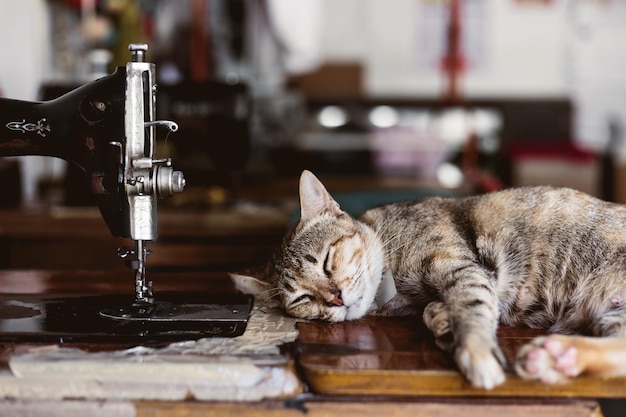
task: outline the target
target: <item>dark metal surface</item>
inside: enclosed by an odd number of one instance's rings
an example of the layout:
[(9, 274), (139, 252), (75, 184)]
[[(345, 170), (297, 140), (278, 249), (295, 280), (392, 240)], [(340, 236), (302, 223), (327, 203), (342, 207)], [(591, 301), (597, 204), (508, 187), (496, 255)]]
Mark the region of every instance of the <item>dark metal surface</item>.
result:
[[(145, 344), (197, 339), (209, 337), (236, 337), (244, 332), (252, 305), (252, 296), (233, 293), (212, 293), (167, 292), (158, 294), (158, 300), (148, 306), (135, 305), (132, 295), (109, 294), (99, 295), (0, 294), (0, 341), (25, 342), (52, 342), (56, 343), (77, 342), (122, 343)], [(132, 317), (123, 316), (130, 313)]]
[(129, 237), (128, 210), (123, 193), (118, 183), (121, 150), (109, 144), (113, 141), (125, 143), (124, 123), (125, 69), (120, 67), (113, 74), (80, 87), (56, 99), (43, 102), (31, 102), (0, 98), (0, 156), (39, 155), (57, 157), (73, 163), (86, 173), (87, 181), (108, 226), (114, 236)]

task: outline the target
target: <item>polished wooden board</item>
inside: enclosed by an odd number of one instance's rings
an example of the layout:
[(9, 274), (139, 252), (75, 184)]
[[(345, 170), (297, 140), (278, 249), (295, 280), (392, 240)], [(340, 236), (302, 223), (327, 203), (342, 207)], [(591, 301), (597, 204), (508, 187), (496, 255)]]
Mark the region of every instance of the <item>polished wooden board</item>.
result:
[(300, 417), (304, 415), (314, 417), (356, 416), (363, 417), (490, 417), (517, 416), (550, 417), (601, 417), (602, 413), (596, 401), (584, 400), (535, 400), (465, 399), (461, 400), (453, 399), (399, 399), (393, 400), (362, 397), (342, 397), (338, 398), (308, 398), (283, 401), (269, 401), (249, 404), (241, 403), (178, 403), (144, 402), (136, 404), (136, 417), (170, 416), (175, 417), (220, 417), (239, 416), (274, 417)]
[(146, 401), (132, 402), (68, 400), (64, 401), (36, 401), (28, 402), (10, 401), (0, 402), (0, 415), (13, 416), (48, 416), (53, 409), (54, 415), (73, 416), (157, 417), (299, 417), (305, 416), (316, 417), (353, 416), (358, 417), (501, 417), (508, 416), (557, 417), (602, 417), (601, 411), (596, 401), (571, 399), (565, 400), (548, 400), (544, 399), (522, 400), (465, 399), (461, 400), (421, 399), (400, 400), (376, 399), (359, 397), (337, 398), (316, 398), (307, 397), (285, 400), (271, 400), (248, 402)]
[[(335, 323), (303, 322), (298, 325), (299, 333), (297, 352), (297, 361), (308, 384), (315, 393), (329, 395), (407, 395), (461, 397), (559, 397), (617, 398), (626, 396), (626, 378), (578, 378), (569, 383), (560, 385), (547, 385), (518, 378), (511, 369), (507, 369), (507, 381), (493, 390), (474, 389), (458, 372), (451, 355), (438, 349), (431, 334), (425, 327), (419, 317), (391, 318), (368, 317), (354, 322)], [(546, 333), (532, 329), (500, 327), (498, 334), (499, 343), (509, 363), (512, 363), (519, 348), (534, 337)]]

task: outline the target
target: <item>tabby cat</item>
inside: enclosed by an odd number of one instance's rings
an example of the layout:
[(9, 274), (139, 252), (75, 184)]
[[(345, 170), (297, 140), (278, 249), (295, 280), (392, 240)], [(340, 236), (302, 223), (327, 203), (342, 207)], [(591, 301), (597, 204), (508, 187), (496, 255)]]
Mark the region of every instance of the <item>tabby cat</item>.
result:
[[(386, 315), (407, 315), (422, 311), (425, 324), (433, 332), (440, 347), (452, 352), (457, 366), (474, 386), (490, 389), (504, 382), (505, 360), (496, 340), (498, 322), (511, 326), (523, 325), (559, 333), (576, 333), (591, 336), (626, 336), (626, 207), (602, 201), (575, 190), (542, 186), (510, 189), (479, 196), (460, 198), (431, 197), (417, 202), (394, 203), (369, 210), (356, 220), (343, 212), (318, 179), (310, 171), (304, 171), (300, 179), (301, 218), (285, 237), (259, 286), (274, 290), (279, 303), (287, 313), (296, 317), (334, 322), (358, 319), (367, 314)], [(582, 336), (553, 335), (534, 340), (520, 350), (515, 368), (520, 376), (551, 383), (586, 372), (599, 375), (626, 371), (626, 357), (626, 338), (599, 339)]]

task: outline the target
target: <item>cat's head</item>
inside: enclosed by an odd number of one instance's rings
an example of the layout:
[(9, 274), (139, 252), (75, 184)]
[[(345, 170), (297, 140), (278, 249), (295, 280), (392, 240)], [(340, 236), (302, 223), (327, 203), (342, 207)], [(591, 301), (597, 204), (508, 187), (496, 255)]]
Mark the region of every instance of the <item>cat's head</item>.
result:
[(289, 314), (299, 318), (324, 320), (333, 322), (358, 319), (367, 313), (373, 305), (375, 296), (383, 275), (383, 255), (382, 244), (372, 229), (343, 212), (318, 179), (309, 170), (301, 174), (299, 189), (301, 216), (299, 221), (286, 235), (280, 248), (275, 255), (267, 270), (267, 275), (256, 283), (264, 287), (266, 294), (273, 293), (282, 308)]

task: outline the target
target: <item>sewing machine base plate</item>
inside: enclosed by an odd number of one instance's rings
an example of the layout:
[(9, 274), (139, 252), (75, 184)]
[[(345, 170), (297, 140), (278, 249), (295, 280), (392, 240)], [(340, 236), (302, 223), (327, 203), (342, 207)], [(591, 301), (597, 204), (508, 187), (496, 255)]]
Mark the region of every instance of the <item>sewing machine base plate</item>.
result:
[(226, 294), (178, 293), (156, 293), (156, 301), (148, 306), (135, 304), (132, 295), (109, 294), (103, 295), (75, 295), (0, 294), (0, 341), (21, 342), (84, 343), (99, 342), (146, 344), (154, 344), (212, 337), (236, 337), (244, 332), (252, 306), (253, 298), (247, 295), (230, 293)]

